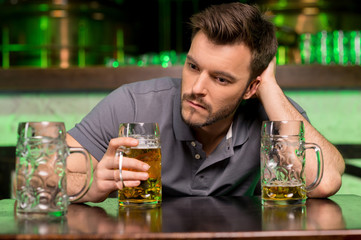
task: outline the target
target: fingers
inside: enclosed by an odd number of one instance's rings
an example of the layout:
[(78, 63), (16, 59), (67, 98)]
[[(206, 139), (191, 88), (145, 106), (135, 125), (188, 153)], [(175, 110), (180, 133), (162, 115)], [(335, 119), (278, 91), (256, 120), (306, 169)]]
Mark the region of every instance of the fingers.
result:
[(122, 170), (123, 169), (131, 169), (137, 171), (148, 171), (150, 167), (149, 165), (139, 160), (132, 158), (128, 158), (124, 157), (123, 160)]
[[(106, 168), (110, 169), (119, 168), (119, 158), (114, 159), (116, 155), (116, 153), (119, 147), (123, 146), (130, 147), (134, 147), (138, 145), (138, 140), (134, 139), (135, 138), (123, 137), (119, 137), (121, 138), (117, 138), (110, 140), (108, 148), (104, 156), (102, 161), (106, 159), (107, 159), (106, 164), (105, 162)], [(150, 167), (149, 165), (141, 161), (134, 159), (123, 157), (123, 162), (122, 164), (123, 168), (132, 169), (136, 171), (148, 171)]]
[(121, 189), (125, 186), (126, 187), (134, 187), (139, 185), (143, 181), (149, 179), (149, 174), (145, 171), (148, 171), (150, 167), (149, 165), (143, 162), (133, 158), (122, 157), (122, 176), (123, 182), (120, 178), (119, 163), (120, 156), (116, 157), (117, 150), (122, 146), (129, 147), (134, 147), (138, 145), (138, 140), (132, 138), (121, 137), (110, 140), (108, 148), (101, 161), (97, 164), (94, 179), (93, 185), (96, 185), (96, 189), (98, 190), (98, 195), (107, 195), (105, 194), (117, 189)]
[(136, 187), (140, 185), (141, 181), (125, 181), (124, 184), (125, 187), (131, 187), (129, 188), (133, 187)]
[(107, 195), (108, 193), (118, 189), (122, 189), (124, 187), (135, 187), (139, 185), (143, 181), (147, 180), (149, 177), (148, 173), (144, 172), (136, 172), (125, 170), (122, 171), (123, 183), (120, 180), (119, 169), (102, 169), (100, 172), (98, 168), (95, 172), (93, 185), (97, 190), (96, 194), (101, 195)]
[[(148, 171), (150, 167), (149, 165), (139, 160), (132, 158), (123, 157), (122, 164), (122, 169), (130, 169), (135, 171), (144, 172)], [(103, 159), (105, 166), (108, 169), (119, 169), (119, 163), (120, 159), (115, 157), (115, 155), (110, 158), (110, 157), (107, 159)]]
[(138, 140), (128, 137), (118, 137), (120, 138), (115, 138), (110, 140), (107, 151), (106, 151), (105, 155), (109, 156), (113, 156), (115, 155), (117, 150), (120, 146), (133, 147), (137, 146), (138, 144)]
[[(123, 189), (125, 187), (130, 187), (128, 188), (135, 187), (136, 187), (140, 185), (141, 181), (126, 181), (124, 182), (123, 183), (123, 184), (120, 182), (115, 182), (116, 188), (119, 189)], [(124, 186), (122, 185), (124, 184)]]
[(124, 170), (122, 172), (122, 176), (123, 180), (120, 180), (120, 177), (119, 170), (115, 170), (113, 171), (114, 177), (114, 182), (116, 186), (118, 189), (122, 189), (124, 187), (134, 187), (139, 186), (141, 182), (140, 180), (146, 181), (149, 177), (148, 173), (142, 172), (135, 172)]
[[(122, 170), (122, 177), (124, 182), (127, 181), (140, 181), (138, 180), (144, 181), (148, 179), (149, 178), (149, 174), (146, 172), (135, 172), (126, 170)], [(109, 180), (113, 179), (116, 181), (120, 181), (120, 173), (118, 169), (114, 170), (113, 171), (113, 177), (110, 179)]]
[[(149, 174), (146, 172), (138, 172), (127, 170), (122, 170), (120, 175), (120, 173), (119, 169), (116, 169), (112, 170), (113, 174), (113, 178), (112, 178), (108, 180), (113, 180), (115, 184), (118, 189), (122, 189), (124, 187), (135, 187), (140, 185), (141, 181), (145, 181), (149, 178)], [(127, 166), (137, 166), (137, 165), (139, 161), (135, 159), (129, 158), (125, 158), (129, 161), (124, 161), (127, 162), (134, 162), (134, 164), (130, 164)], [(122, 176), (122, 180), (121, 178), (120, 176)]]

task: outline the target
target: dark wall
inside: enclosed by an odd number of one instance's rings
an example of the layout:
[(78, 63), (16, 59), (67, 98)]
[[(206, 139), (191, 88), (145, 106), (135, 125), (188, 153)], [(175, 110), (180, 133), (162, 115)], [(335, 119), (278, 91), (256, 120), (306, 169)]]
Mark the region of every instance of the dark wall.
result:
[(121, 8), (125, 10), (125, 44), (128, 48), (129, 52), (133, 51), (138, 54), (150, 52), (157, 52), (170, 50), (174, 50), (178, 52), (188, 52), (191, 33), (188, 27), (189, 18), (194, 14), (202, 10), (211, 5), (232, 2), (244, 2), (251, 3), (252, 1), (218, 0), (164, 0), (152, 1), (144, 0), (140, 1), (126, 0), (122, 3)]
[(0, 195), (0, 199), (9, 198), (11, 194), (11, 174), (12, 172), (15, 168), (15, 147), (0, 147)]

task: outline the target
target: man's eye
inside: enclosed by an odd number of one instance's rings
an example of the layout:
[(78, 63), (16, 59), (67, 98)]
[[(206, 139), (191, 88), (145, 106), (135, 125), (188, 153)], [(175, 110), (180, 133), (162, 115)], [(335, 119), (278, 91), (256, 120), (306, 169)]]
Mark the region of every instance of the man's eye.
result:
[(218, 82), (223, 83), (221, 84), (225, 84), (229, 83), (229, 81), (223, 78), (217, 78)]
[(197, 66), (194, 64), (190, 63), (188, 64), (191, 69), (193, 69), (197, 70)]

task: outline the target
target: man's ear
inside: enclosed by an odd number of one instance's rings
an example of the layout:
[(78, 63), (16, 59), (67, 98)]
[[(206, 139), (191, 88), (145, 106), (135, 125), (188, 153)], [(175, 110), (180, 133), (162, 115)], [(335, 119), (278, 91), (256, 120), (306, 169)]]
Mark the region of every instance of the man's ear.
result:
[(255, 95), (259, 86), (261, 82), (261, 78), (259, 77), (255, 78), (257, 79), (252, 80), (244, 94), (243, 99), (245, 100), (253, 97), (257, 97)]

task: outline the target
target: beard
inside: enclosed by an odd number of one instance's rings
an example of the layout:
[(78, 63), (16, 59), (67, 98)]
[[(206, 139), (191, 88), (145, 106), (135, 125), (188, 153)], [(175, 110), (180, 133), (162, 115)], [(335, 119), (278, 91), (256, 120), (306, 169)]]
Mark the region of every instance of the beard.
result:
[[(195, 127), (198, 128), (208, 126), (213, 124), (219, 121), (227, 118), (234, 114), (243, 98), (243, 93), (242, 96), (237, 101), (222, 108), (218, 111), (217, 112), (213, 112), (212, 106), (211, 106), (204, 101), (202, 97), (198, 97), (194, 94), (184, 94), (182, 95), (181, 104), (181, 116), (184, 122), (191, 127)], [(191, 101), (197, 100), (196, 101), (202, 105), (208, 113), (208, 115), (204, 121), (194, 122), (190, 120), (185, 118), (183, 114), (183, 102), (188, 100)], [(194, 108), (190, 108), (190, 115), (194, 114), (196, 110)]]

